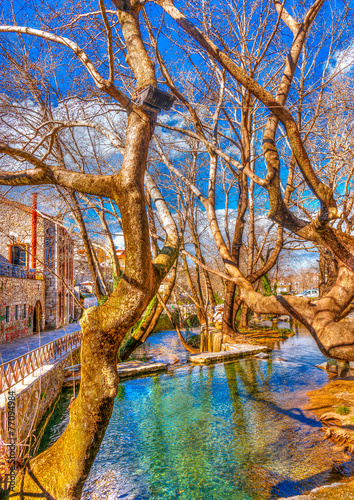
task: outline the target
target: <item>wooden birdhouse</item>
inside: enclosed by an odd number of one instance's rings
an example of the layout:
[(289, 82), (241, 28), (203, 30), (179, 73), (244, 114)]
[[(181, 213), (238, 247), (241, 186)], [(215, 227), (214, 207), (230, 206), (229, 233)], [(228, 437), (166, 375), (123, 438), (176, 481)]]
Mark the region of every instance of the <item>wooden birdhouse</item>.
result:
[(157, 113), (162, 110), (169, 110), (175, 100), (175, 97), (159, 89), (152, 86), (148, 86), (136, 93), (136, 98), (134, 99), (134, 103), (145, 110), (152, 112)]

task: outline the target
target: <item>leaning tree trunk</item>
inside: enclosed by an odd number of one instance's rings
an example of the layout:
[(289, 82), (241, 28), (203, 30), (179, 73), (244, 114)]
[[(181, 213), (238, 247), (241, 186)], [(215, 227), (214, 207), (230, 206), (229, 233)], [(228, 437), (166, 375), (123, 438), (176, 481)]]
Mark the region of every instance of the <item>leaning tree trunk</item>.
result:
[(160, 301), (159, 302), (156, 295), (150, 303), (149, 306), (142, 319), (136, 331), (133, 332), (119, 350), (119, 359), (122, 361), (126, 361), (133, 352), (141, 345), (142, 345), (153, 332), (164, 308), (164, 307), (161, 301), (166, 305), (170, 298), (176, 281), (177, 266), (174, 264), (168, 284), (168, 286)]
[[(238, 213), (235, 226), (235, 231), (230, 254), (236, 266), (239, 266), (240, 256), (240, 251), (242, 243), (245, 223), (245, 215), (248, 205), (247, 188), (247, 178), (243, 173), (239, 179), (238, 186), (239, 192), (238, 209)], [(236, 286), (234, 282), (227, 281), (226, 286), (224, 311), (223, 314), (222, 333), (227, 335), (234, 336), (237, 331), (235, 323), (235, 298)]]
[(166, 304), (161, 297), (157, 294), (159, 301), (165, 312), (165, 313), (176, 331), (179, 339), (181, 342), (184, 348), (189, 352), (193, 354), (196, 354), (200, 352), (199, 349), (194, 348), (194, 347), (189, 345), (184, 338), (180, 329), (178, 322), (176, 322), (167, 307)]
[(165, 249), (155, 260), (155, 265), (151, 260), (148, 221), (145, 208), (144, 175), (149, 142), (151, 134), (151, 124), (149, 118), (136, 108), (129, 116), (124, 160), (120, 172), (112, 178), (111, 192), (106, 195), (114, 198), (121, 212), (126, 248), (126, 263), (125, 272), (116, 289), (104, 305), (87, 310), (80, 322), (82, 330), (81, 365), (81, 386), (78, 396), (71, 406), (69, 424), (62, 436), (47, 450), (29, 461), (23, 475), (18, 475), (16, 482), (16, 494), (21, 493), (21, 498), (45, 497), (57, 500), (79, 500), (83, 486), (98, 451), (111, 415), (118, 388), (118, 378), (116, 362), (118, 348), (126, 333), (137, 321), (157, 290), (160, 282), (177, 256), (178, 237), (167, 238)]
[(222, 324), (222, 333), (228, 335), (233, 336), (235, 332), (234, 313), (234, 306), (236, 286), (234, 282), (226, 281), (225, 292), (225, 297), (223, 313)]

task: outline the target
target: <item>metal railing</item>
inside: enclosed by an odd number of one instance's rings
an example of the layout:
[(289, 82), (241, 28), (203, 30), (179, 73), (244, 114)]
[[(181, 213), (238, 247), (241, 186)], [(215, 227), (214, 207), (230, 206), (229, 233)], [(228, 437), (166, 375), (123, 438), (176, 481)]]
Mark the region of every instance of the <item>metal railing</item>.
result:
[(1, 394), (10, 389), (18, 383), (24, 380), (24, 378), (30, 375), (38, 369), (56, 359), (64, 353), (74, 349), (81, 345), (81, 330), (79, 330), (57, 339), (10, 361), (0, 365), (0, 394)]
[(3, 261), (0, 261), (0, 276), (4, 276), (21, 278), (28, 279), (43, 279), (43, 274), (35, 271), (36, 270), (29, 270), (25, 267), (13, 265)]

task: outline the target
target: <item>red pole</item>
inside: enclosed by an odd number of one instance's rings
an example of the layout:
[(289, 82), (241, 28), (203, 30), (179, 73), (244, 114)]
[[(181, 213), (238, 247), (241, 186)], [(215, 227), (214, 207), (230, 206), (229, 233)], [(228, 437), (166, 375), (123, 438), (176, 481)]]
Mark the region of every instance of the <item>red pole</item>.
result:
[(32, 196), (32, 264), (31, 268), (35, 270), (36, 268), (37, 245), (37, 193), (33, 193)]

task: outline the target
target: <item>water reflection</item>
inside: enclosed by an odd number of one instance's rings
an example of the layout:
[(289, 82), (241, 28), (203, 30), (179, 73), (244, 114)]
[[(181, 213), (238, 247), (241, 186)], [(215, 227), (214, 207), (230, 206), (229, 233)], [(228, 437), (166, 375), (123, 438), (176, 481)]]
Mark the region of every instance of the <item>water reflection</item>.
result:
[(282, 343), (268, 360), (251, 359), (208, 367), (194, 367), (187, 365), (172, 372), (158, 376), (125, 381), (121, 385), (110, 424), (88, 480), (84, 496), (86, 500), (123, 498), (127, 500), (161, 499), (206, 500), (263, 500), (299, 494), (319, 485), (332, 482), (345, 475), (354, 474), (353, 461), (324, 438), (318, 422), (311, 413), (299, 409), (306, 400), (305, 392), (326, 384), (327, 374), (313, 366), (324, 359), (310, 336), (301, 329), (295, 336)]

